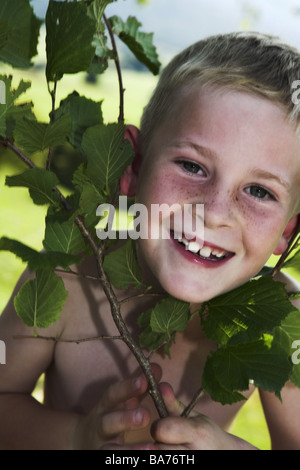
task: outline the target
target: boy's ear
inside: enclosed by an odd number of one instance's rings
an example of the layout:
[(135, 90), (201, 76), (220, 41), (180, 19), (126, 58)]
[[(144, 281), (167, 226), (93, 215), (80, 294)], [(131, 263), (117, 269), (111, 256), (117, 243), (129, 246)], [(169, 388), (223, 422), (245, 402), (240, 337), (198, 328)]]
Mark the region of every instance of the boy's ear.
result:
[(300, 223), (300, 214), (298, 214), (290, 220), (285, 229), (277, 246), (274, 252), (275, 255), (280, 255), (284, 253), (288, 246), (289, 241), (294, 234), (296, 230)]
[(129, 197), (135, 196), (136, 192), (137, 184), (137, 180), (142, 160), (141, 155), (139, 151), (139, 137), (140, 133), (139, 129), (132, 125), (127, 125), (125, 131), (124, 138), (128, 140), (131, 144), (135, 154), (134, 159), (130, 166), (126, 169), (120, 180), (120, 187), (123, 194)]

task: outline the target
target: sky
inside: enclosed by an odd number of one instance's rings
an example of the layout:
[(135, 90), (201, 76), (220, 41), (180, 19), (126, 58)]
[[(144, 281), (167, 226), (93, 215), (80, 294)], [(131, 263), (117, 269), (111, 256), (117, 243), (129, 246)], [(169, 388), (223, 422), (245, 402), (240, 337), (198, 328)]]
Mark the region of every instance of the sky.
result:
[[(175, 0), (148, 0), (147, 5), (139, 5), (136, 0), (120, 0), (108, 6), (106, 15), (118, 14), (125, 21), (129, 15), (136, 16), (143, 25), (142, 30), (146, 32), (154, 32), (154, 41), (164, 62), (185, 47), (209, 35), (240, 30), (253, 30), (276, 35), (300, 49), (300, 0)], [(47, 7), (48, 0), (32, 0), (32, 4), (38, 16), (43, 16)]]

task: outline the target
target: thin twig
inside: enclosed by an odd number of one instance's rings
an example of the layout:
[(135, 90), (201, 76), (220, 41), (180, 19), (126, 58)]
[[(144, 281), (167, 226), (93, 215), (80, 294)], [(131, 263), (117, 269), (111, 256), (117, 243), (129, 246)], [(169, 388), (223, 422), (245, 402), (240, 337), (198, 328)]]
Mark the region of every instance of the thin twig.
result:
[(122, 75), (121, 67), (118, 52), (116, 45), (116, 43), (114, 37), (114, 33), (108, 19), (107, 18), (105, 14), (103, 14), (103, 18), (110, 36), (111, 42), (115, 56), (114, 60), (116, 67), (118, 77), (119, 85), (119, 90), (120, 102), (119, 109), (120, 109), (118, 121), (120, 122), (124, 122), (124, 91)]
[(32, 335), (17, 335), (12, 337), (15, 339), (37, 339), (56, 342), (69, 343), (74, 343), (79, 344), (85, 342), (101, 340), (109, 339), (118, 340), (122, 340), (122, 336), (116, 336), (102, 335), (94, 337), (78, 339), (65, 339), (54, 337), (39, 335), (36, 336)]
[(279, 260), (273, 269), (271, 275), (274, 277), (280, 270), (283, 266), (284, 263), (288, 257), (300, 242), (300, 223), (299, 223), (293, 236), (290, 240), (288, 244), (287, 248), (280, 258)]
[(58, 268), (56, 268), (55, 271), (61, 273), (66, 274), (70, 274), (81, 278), (91, 280), (100, 282), (99, 281), (99, 277), (88, 275), (84, 275), (86, 274), (79, 273), (70, 269), (71, 270), (66, 270)]
[(165, 294), (154, 293), (148, 292), (147, 290), (143, 292), (138, 294), (127, 297), (123, 299), (119, 300), (120, 304), (123, 304), (131, 301), (138, 298), (142, 298), (146, 296), (159, 297), (165, 297)]
[(186, 418), (189, 417), (190, 414), (202, 396), (204, 395), (204, 391), (202, 387), (200, 387), (193, 397), (191, 401), (187, 407), (183, 411), (181, 416)]
[(36, 168), (36, 166), (33, 161), (26, 156), (14, 143), (14, 142), (8, 139), (1, 138), (0, 142), (0, 146), (1, 145), (10, 149), (28, 166), (31, 168)]

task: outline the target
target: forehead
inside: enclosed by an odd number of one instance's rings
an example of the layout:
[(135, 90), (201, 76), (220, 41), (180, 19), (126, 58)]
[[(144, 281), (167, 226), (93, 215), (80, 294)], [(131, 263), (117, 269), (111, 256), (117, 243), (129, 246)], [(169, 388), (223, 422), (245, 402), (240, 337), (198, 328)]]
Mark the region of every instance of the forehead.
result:
[(248, 93), (214, 89), (207, 88), (203, 90), (189, 91), (184, 90), (177, 96), (172, 108), (161, 124), (154, 133), (153, 140), (157, 141), (159, 145), (169, 145), (175, 142), (179, 143), (186, 140), (206, 146), (221, 158), (228, 152), (235, 156), (238, 151), (241, 158), (253, 155), (259, 155), (266, 163), (275, 164), (279, 157), (287, 159), (296, 173), (300, 174), (300, 139), (296, 131), (296, 126), (289, 121), (287, 115), (280, 105), (261, 97)]

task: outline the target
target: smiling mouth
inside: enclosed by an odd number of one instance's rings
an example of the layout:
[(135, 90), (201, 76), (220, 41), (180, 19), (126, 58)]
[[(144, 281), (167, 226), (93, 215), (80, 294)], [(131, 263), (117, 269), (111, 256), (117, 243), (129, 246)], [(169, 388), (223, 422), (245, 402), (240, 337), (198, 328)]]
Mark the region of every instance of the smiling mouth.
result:
[(181, 245), (188, 251), (202, 259), (211, 261), (216, 262), (225, 260), (234, 256), (235, 254), (234, 252), (230, 252), (226, 251), (221, 248), (215, 246), (211, 246), (208, 244), (200, 245), (197, 241), (193, 240), (188, 240), (184, 237), (174, 237), (174, 232), (171, 232), (172, 237)]

